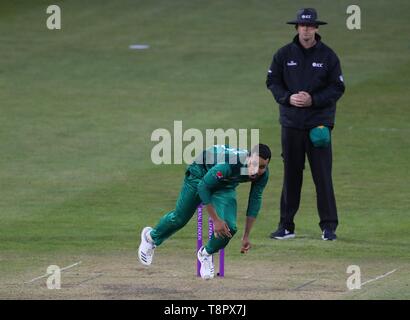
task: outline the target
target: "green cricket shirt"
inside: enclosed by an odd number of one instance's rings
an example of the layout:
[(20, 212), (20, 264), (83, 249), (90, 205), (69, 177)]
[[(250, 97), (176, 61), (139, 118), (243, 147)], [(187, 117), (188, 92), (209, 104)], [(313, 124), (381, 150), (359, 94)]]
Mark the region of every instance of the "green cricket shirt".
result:
[(188, 171), (193, 175), (201, 179), (198, 185), (198, 193), (203, 204), (206, 205), (210, 203), (213, 192), (224, 188), (229, 189), (235, 189), (240, 183), (251, 182), (251, 186), (248, 203), (247, 216), (257, 217), (261, 206), (263, 191), (268, 181), (269, 175), (268, 167), (263, 175), (252, 180), (247, 173), (247, 166), (246, 159), (249, 154), (248, 150), (232, 148), (226, 145), (216, 145), (203, 151), (199, 157), (188, 167)]

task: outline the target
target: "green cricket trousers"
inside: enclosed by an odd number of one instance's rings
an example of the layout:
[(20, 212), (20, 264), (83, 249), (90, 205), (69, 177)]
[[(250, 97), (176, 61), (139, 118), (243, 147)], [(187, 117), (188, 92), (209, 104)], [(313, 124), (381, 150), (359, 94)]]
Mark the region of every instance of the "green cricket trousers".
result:
[[(195, 213), (197, 208), (200, 204), (201, 200), (198, 194), (197, 187), (201, 180), (187, 170), (182, 188), (177, 201), (175, 210), (169, 212), (163, 216), (151, 232), (151, 236), (156, 246), (160, 245), (164, 241), (176, 232), (185, 226)], [(236, 224), (237, 206), (235, 189), (231, 188), (223, 188), (217, 190), (212, 194), (211, 203), (214, 207), (219, 217), (226, 222), (233, 237), (237, 230)], [(225, 237), (216, 238), (213, 234), (205, 247), (207, 252), (211, 254), (215, 253), (226, 246), (229, 242), (231, 238)]]

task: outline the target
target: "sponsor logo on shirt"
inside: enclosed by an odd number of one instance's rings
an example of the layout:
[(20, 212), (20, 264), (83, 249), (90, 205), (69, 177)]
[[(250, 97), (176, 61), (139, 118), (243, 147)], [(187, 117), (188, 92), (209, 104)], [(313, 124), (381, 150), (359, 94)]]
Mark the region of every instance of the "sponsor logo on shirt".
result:
[(292, 60), (289, 62), (287, 62), (287, 66), (296, 66), (297, 64), (298, 63)]
[(223, 177), (223, 175), (221, 171), (218, 171), (216, 174), (217, 179), (222, 179)]
[(312, 66), (318, 68), (322, 68), (323, 67), (323, 63), (314, 62), (313, 61)]

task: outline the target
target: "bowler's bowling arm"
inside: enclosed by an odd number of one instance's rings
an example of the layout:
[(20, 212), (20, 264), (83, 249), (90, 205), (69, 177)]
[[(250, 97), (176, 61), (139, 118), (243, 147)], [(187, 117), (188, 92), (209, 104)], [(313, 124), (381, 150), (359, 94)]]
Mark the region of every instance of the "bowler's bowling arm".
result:
[(253, 228), (254, 223), (256, 219), (256, 218), (251, 216), (247, 216), (246, 219), (245, 225), (245, 229), (243, 237), (243, 239), (248, 239), (252, 228)]

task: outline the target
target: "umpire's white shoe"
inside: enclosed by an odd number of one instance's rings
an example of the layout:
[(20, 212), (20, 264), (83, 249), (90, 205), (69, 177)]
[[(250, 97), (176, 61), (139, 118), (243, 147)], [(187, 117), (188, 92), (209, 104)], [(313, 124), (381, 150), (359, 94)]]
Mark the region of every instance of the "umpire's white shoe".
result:
[(138, 251), (138, 256), (141, 263), (145, 265), (151, 265), (153, 258), (155, 246), (151, 239), (148, 237), (148, 233), (152, 232), (152, 227), (146, 227), (142, 230), (141, 235), (141, 242)]
[(214, 269), (213, 258), (212, 254), (209, 254), (206, 252), (204, 247), (202, 247), (198, 250), (197, 257), (201, 264), (200, 273), (202, 279), (207, 280), (214, 278)]

